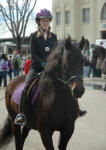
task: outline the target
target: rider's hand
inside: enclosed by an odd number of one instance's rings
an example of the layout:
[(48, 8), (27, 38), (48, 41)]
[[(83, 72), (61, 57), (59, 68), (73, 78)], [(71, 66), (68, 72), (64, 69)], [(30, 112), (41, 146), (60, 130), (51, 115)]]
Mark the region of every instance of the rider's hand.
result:
[(42, 64), (43, 69), (46, 63), (44, 61)]

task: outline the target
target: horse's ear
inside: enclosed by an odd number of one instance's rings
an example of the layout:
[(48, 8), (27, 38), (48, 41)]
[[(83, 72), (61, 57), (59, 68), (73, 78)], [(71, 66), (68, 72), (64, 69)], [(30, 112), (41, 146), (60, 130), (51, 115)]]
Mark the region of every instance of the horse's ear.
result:
[(68, 50), (70, 48), (71, 44), (71, 37), (69, 36), (65, 41), (65, 48)]
[(82, 38), (79, 44), (80, 49), (82, 50), (83, 49), (85, 44), (85, 40), (83, 36), (82, 37)]

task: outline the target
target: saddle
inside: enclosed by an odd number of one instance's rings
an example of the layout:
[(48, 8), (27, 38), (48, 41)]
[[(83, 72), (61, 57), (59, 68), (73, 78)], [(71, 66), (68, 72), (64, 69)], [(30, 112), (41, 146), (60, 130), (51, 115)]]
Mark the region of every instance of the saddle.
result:
[[(28, 89), (27, 94), (28, 99), (31, 95), (32, 103), (33, 104), (34, 103), (37, 97), (40, 90), (40, 87), (38, 82), (40, 77), (40, 75), (36, 77), (31, 83)], [(13, 94), (13, 98), (15, 103), (18, 104), (20, 104), (20, 100), (22, 92), (25, 86), (25, 82), (24, 82), (20, 84), (19, 84), (15, 90)]]

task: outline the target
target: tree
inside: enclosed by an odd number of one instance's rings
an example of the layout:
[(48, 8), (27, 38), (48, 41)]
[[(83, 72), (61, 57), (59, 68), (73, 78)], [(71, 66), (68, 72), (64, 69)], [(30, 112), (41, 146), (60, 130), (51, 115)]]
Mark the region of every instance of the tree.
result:
[(3, 4), (0, 4), (0, 12), (2, 16), (4, 21), (8, 28), (11, 33), (15, 43), (16, 43), (17, 49), (17, 50), (21, 51), (21, 47), (24, 41), (26, 28), (27, 26), (28, 21), (31, 14), (35, 7), (36, 3), (37, 0), (6, 0), (6, 4), (4, 7)]

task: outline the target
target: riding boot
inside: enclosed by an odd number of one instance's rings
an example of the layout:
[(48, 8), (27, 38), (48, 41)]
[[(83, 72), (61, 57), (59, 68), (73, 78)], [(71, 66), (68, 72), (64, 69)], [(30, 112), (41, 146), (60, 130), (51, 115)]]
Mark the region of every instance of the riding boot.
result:
[(20, 125), (20, 126), (24, 126), (26, 123), (26, 119), (25, 115), (27, 104), (26, 105), (27, 101), (27, 90), (24, 89), (22, 92), (20, 101), (19, 112), (16, 117), (14, 123)]

